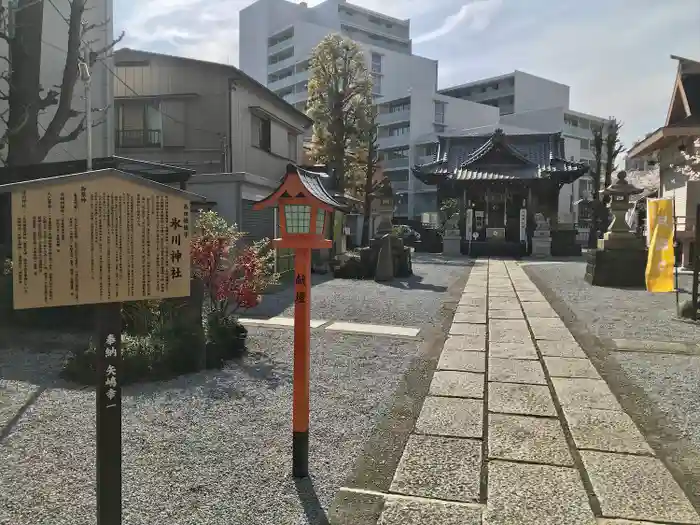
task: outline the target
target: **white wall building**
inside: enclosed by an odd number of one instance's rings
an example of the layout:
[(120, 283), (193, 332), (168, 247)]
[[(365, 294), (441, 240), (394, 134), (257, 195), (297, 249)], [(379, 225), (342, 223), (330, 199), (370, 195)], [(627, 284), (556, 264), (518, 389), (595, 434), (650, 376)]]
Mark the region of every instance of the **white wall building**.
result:
[(381, 100), (407, 96), (410, 89), (433, 92), (437, 87), (437, 61), (411, 54), (410, 20), (401, 20), (359, 7), (341, 0), (328, 0), (309, 8), (305, 1), (298, 4), (285, 0), (259, 0), (240, 11), (240, 35), (239, 68), (302, 110), (308, 97), (309, 59), (313, 48), (329, 34), (339, 33), (357, 42), (363, 48), (374, 83), (374, 94)]
[[(46, 90), (61, 84), (68, 42), (68, 24), (66, 20), (70, 13), (69, 0), (55, 0), (51, 2), (38, 2), (31, 8), (43, 8), (43, 18), (40, 83)], [(112, 77), (105, 65), (111, 68), (111, 58), (102, 58), (92, 68), (91, 75), (93, 108), (110, 108), (105, 111), (94, 115), (95, 120), (106, 120), (92, 130), (93, 154), (95, 158), (110, 156), (114, 153), (113, 122), (113, 86)], [(88, 33), (93, 51), (101, 49), (113, 41), (113, 0), (91, 0), (89, 8), (85, 10), (83, 18), (86, 24), (104, 24)], [(85, 159), (87, 149), (85, 132), (75, 140), (55, 146), (48, 154), (45, 161), (49, 162)], [(68, 120), (63, 133), (71, 132), (79, 122), (85, 107), (83, 83), (78, 78), (73, 98), (72, 108), (82, 113), (78, 116)], [(56, 106), (51, 106), (39, 118), (39, 135), (48, 126), (56, 110)], [(0, 40), (0, 56), (8, 57), (8, 46), (4, 40)], [(0, 4), (3, 8), (3, 15), (7, 16), (8, 0), (0, 0)], [(5, 72), (8, 64), (0, 60), (0, 71)], [(7, 102), (0, 101), (0, 112), (5, 111)], [(0, 121), (0, 137), (4, 132), (4, 123)], [(7, 90), (7, 85), (0, 85), (3, 91)], [(2, 22), (7, 25), (7, 17)], [(5, 150), (0, 155), (6, 155)]]
[(465, 126), (478, 127), (498, 122), (498, 112), (497, 108), (441, 95), (432, 91), (421, 92), (415, 91), (408, 96), (382, 102), (379, 106), (379, 134), (378, 145), (384, 171), (391, 181), (396, 197), (395, 215), (410, 218), (437, 211), (436, 187), (426, 186), (410, 174), (410, 168), (417, 164), (424, 164), (433, 160), (436, 152), (437, 135), (451, 129), (460, 128)]
[[(476, 102), (499, 108), (501, 124), (544, 132), (561, 132), (564, 137), (567, 160), (587, 163), (593, 167), (594, 161), (591, 127), (605, 125), (608, 119), (574, 111), (569, 109), (570, 87), (517, 70), (508, 74), (472, 82), (439, 90), (443, 94)], [(592, 190), (592, 177), (586, 176), (562, 188), (559, 199), (559, 223), (572, 223), (579, 222), (579, 208), (573, 204), (589, 195)]]

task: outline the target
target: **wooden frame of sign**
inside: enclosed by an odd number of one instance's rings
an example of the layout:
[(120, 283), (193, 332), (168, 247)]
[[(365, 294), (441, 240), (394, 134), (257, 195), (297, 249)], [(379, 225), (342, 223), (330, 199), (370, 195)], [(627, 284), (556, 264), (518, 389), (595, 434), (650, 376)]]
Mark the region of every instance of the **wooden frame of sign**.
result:
[(97, 390), (96, 394), (97, 494), (97, 525), (119, 525), (121, 521), (121, 318), (121, 302), (184, 297), (190, 295), (190, 264), (191, 200), (205, 200), (200, 196), (114, 169), (107, 169), (28, 181), (0, 186), (0, 193), (11, 193), (13, 236), (13, 300), (15, 309), (96, 304)]

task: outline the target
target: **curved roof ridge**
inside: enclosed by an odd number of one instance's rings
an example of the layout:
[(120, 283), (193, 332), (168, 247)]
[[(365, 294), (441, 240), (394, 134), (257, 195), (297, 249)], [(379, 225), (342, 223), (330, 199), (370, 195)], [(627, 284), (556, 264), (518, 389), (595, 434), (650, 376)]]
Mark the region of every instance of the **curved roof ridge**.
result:
[(507, 152), (514, 156), (514, 157), (527, 165), (533, 166), (536, 165), (514, 146), (508, 143), (506, 136), (502, 128), (497, 128), (489, 139), (480, 147), (469, 155), (460, 165), (462, 169), (481, 159), (497, 145), (503, 146)]

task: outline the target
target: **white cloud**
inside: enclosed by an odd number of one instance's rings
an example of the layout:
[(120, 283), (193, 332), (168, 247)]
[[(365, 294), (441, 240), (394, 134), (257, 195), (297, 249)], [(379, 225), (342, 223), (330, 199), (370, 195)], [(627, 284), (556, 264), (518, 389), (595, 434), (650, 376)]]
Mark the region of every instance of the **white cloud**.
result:
[(475, 0), (476, 1), (463, 5), (457, 13), (447, 17), (441, 26), (436, 29), (418, 36), (413, 39), (413, 44), (419, 44), (431, 41), (447, 35), (463, 24), (467, 25), (467, 29), (474, 31), (482, 31), (486, 29), (496, 14), (502, 8), (502, 0)]

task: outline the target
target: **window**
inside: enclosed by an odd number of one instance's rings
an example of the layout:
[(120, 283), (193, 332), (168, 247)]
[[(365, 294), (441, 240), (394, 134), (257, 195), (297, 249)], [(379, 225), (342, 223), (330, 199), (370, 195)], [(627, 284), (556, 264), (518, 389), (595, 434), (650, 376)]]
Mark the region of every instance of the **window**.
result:
[(585, 139), (580, 139), (580, 148), (583, 150), (588, 150), (590, 149), (590, 145), (589, 140)]
[(395, 137), (396, 136), (401, 136), (406, 135), (410, 133), (410, 126), (404, 126), (400, 127), (394, 127), (389, 129), (389, 136)]
[(162, 143), (162, 117), (158, 102), (124, 101), (116, 105), (117, 115), (116, 148), (145, 148), (160, 147)]
[(371, 74), (372, 82), (372, 94), (376, 95), (381, 94), (381, 82), (382, 78), (381, 75), (374, 73)]
[(407, 111), (410, 111), (410, 102), (406, 102), (402, 103), (389, 105), (389, 113), (399, 113)]
[(251, 136), (252, 144), (268, 152), (271, 152), (271, 120), (256, 115), (252, 115), (252, 125)]
[(408, 171), (398, 170), (396, 171), (392, 171), (388, 172), (387, 176), (391, 182), (408, 182)]
[(434, 127), (435, 132), (440, 133), (440, 132), (444, 132), (446, 130), (446, 126), (441, 124), (435, 124)]
[(446, 103), (437, 101), (435, 103), (435, 117), (434, 122), (440, 123), (444, 123), (445, 119), (445, 111)]
[(386, 151), (385, 154), (386, 160), (392, 160), (399, 159), (408, 158), (409, 154), (409, 148), (408, 147), (404, 148), (396, 149)]
[(371, 59), (371, 73), (382, 73), (382, 55), (378, 53), (372, 52)]
[(295, 133), (289, 132), (287, 137), (288, 141), (288, 156), (289, 160), (296, 162), (297, 160), (298, 142), (298, 137)]

